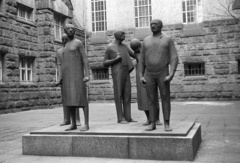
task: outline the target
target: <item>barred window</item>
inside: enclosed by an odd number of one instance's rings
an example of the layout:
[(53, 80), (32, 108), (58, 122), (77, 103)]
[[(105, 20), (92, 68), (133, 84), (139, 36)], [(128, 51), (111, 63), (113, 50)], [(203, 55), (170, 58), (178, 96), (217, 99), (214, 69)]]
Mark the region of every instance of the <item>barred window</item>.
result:
[(55, 12), (54, 17), (54, 31), (55, 39), (59, 40), (60, 41), (61, 41), (62, 35), (64, 31), (63, 29), (65, 24), (66, 17), (59, 14), (56, 14)]
[(205, 64), (203, 63), (185, 63), (184, 66), (185, 76), (198, 76), (205, 75)]
[(30, 21), (31, 19), (32, 21), (32, 18), (33, 8), (28, 7), (24, 5), (18, 3), (17, 8), (17, 14), (19, 18)]
[(109, 72), (108, 68), (96, 68), (92, 69), (92, 72), (93, 80), (108, 80), (109, 78)]
[(152, 13), (151, 4), (151, 0), (135, 0), (135, 27), (147, 27), (149, 26), (152, 19)]
[(19, 68), (20, 72), (20, 81), (29, 82), (33, 81), (33, 68), (34, 58), (30, 57), (21, 57), (20, 60), (20, 64)]
[(202, 21), (201, 18), (202, 20), (202, 4), (201, 0), (182, 0), (183, 19), (183, 23), (187, 23), (185, 24), (192, 23), (196, 23)]
[(106, 0), (92, 0), (91, 4), (92, 8), (92, 31), (105, 31), (107, 30), (107, 26), (106, 9)]
[(3, 80), (3, 55), (0, 54), (0, 82), (4, 81)]

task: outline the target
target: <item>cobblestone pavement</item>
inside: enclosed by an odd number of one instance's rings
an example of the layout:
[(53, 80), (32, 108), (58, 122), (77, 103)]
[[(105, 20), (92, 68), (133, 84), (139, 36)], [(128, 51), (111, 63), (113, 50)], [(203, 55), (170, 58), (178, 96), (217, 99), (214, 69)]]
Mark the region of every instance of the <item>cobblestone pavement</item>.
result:
[[(194, 162), (219, 163), (240, 163), (240, 102), (238, 101), (233, 102), (228, 101), (226, 102), (172, 102), (172, 108), (171, 121), (194, 121), (202, 124), (202, 142)], [(35, 110), (0, 115), (0, 163), (6, 162), (17, 163), (38, 163), (42, 162), (47, 163), (73, 163), (77, 162), (86, 163), (119, 163), (123, 162), (126, 163), (165, 162), (179, 162), (177, 161), (163, 161), (141, 160), (122, 159), (100, 158), (72, 157), (60, 157), (38, 156), (34, 156), (22, 155), (22, 135), (29, 133), (31, 131), (53, 126), (62, 122), (63, 113), (62, 108), (49, 109)], [(90, 103), (90, 128), (91, 126), (91, 122), (102, 122), (104, 121), (116, 123), (116, 114), (115, 105), (112, 103)], [(143, 112), (137, 109), (137, 103), (132, 103), (132, 117), (140, 123), (144, 123), (146, 119)], [(81, 120), (83, 120), (83, 114), (81, 109)]]

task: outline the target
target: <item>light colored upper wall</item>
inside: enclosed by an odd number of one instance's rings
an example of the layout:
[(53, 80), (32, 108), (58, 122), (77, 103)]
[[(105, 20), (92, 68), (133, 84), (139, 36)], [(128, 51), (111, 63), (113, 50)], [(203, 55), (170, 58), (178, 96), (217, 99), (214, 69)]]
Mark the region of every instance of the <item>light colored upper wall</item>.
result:
[(223, 19), (227, 19), (232, 18), (224, 7), (228, 7), (230, 3), (231, 6), (231, 2), (234, 0), (202, 0), (203, 2), (203, 13), (204, 21), (216, 20)]
[(155, 19), (161, 19), (163, 22), (163, 24), (173, 24), (182, 23), (182, 1), (180, 0), (152, 0), (152, 18)]
[(72, 0), (72, 4), (74, 9), (73, 12), (74, 17), (75, 17), (82, 27), (84, 28), (85, 24), (87, 23), (85, 18), (87, 6), (85, 5), (86, 1), (90, 1), (88, 0)]
[[(134, 28), (135, 24), (134, 5), (134, 0), (106, 0), (107, 16), (107, 30), (113, 30), (122, 28), (123, 29)], [(165, 25), (182, 23), (182, 0), (152, 0), (152, 19), (161, 19)], [(92, 18), (91, 7), (91, 0), (86, 0), (85, 2), (86, 4), (83, 3), (84, 0), (72, 0), (74, 8), (74, 14), (77, 18), (82, 26), (85, 26), (82, 24), (86, 23), (86, 27), (87, 31), (92, 32), (92, 26), (91, 22)], [(224, 16), (216, 16), (220, 13), (221, 15), (223, 12), (216, 8), (221, 8), (223, 9), (217, 0), (202, 0), (203, 12), (202, 21), (206, 21), (218, 19), (225, 19), (232, 18), (228, 16), (222, 17)], [(82, 9), (85, 4), (86, 15), (82, 14)], [(221, 2), (230, 1), (232, 0), (219, 0)]]

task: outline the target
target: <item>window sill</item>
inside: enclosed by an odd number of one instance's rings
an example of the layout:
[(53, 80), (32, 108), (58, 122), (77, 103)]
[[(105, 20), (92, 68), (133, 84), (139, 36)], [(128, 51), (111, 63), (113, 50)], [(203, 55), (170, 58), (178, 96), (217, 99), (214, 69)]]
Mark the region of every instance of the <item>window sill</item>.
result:
[(34, 24), (34, 21), (32, 21), (28, 20), (30, 21), (22, 19), (18, 17), (17, 20), (19, 22), (27, 24), (32, 26), (37, 27), (35, 22)]
[(111, 83), (110, 80), (94, 80), (90, 81), (90, 84), (110, 84)]
[(189, 81), (202, 80), (208, 80), (206, 76), (185, 76), (184, 80), (182, 81)]
[(30, 85), (34, 85), (37, 86), (37, 84), (33, 82), (24, 82), (22, 81), (18, 84), (20, 84), (20, 86)]
[(0, 81), (0, 85), (5, 85), (8, 84), (2, 81)]

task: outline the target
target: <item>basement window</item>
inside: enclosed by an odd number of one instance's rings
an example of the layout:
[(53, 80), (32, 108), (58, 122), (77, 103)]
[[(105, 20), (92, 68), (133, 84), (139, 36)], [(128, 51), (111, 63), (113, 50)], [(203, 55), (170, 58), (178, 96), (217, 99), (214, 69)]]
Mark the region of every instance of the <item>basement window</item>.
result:
[(200, 76), (205, 75), (205, 64), (203, 63), (184, 63), (184, 68), (185, 76)]
[(96, 68), (92, 69), (92, 72), (93, 80), (108, 80), (109, 78), (109, 72), (108, 68)]

